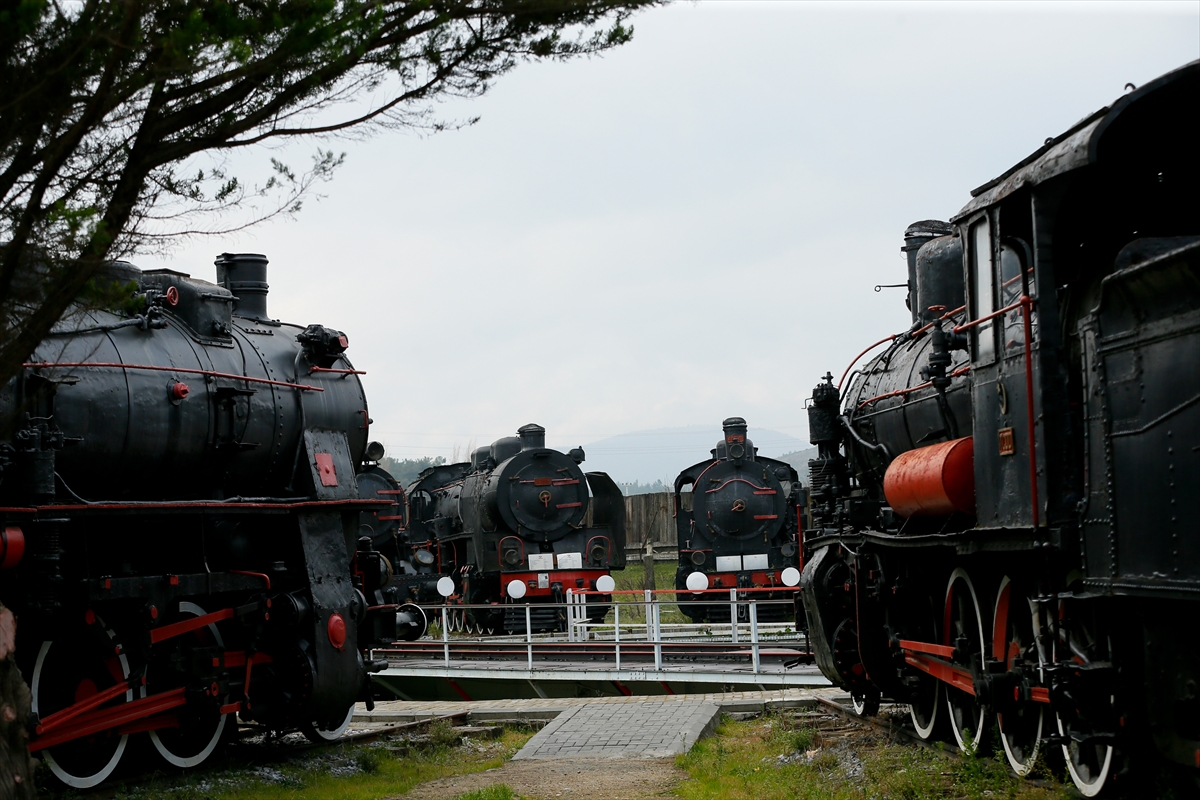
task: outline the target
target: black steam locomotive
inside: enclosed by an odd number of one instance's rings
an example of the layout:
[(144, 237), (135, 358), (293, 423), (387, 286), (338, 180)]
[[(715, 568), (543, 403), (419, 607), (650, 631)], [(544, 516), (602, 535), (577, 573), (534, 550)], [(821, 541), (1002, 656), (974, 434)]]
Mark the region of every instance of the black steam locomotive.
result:
[(85, 788), (103, 781), (119, 764), (132, 737), (145, 737), (168, 764), (189, 768), (203, 762), (236, 727), (235, 715), (278, 729), (299, 728), (318, 739), (339, 735), (358, 700), (369, 697), (369, 672), (387, 665), (364, 660), (364, 647), (424, 633), (424, 617), (417, 607), (400, 607), (386, 596), (391, 566), (359, 529), (364, 522), (397, 515), (397, 497), (369, 463), (383, 452), (367, 438), (370, 421), (359, 374), (346, 358), (346, 334), (325, 327), (285, 325), (268, 317), (265, 257), (226, 254), (217, 259), (217, 285), (168, 270), (142, 272), (124, 261), (111, 265), (105, 280), (116, 300), (112, 309), (75, 308), (29, 358), (20, 375), (0, 389), (0, 419), (8, 424), (0, 440), (0, 599), (20, 617), (17, 657), (31, 691), (35, 725), (30, 746), (66, 785)]
[(843, 391), (829, 376), (815, 388), (809, 413), (811, 439), (820, 452), (811, 466), (813, 526), (808, 532), (801, 590), (820, 669), (869, 714), (881, 697), (911, 704), (912, 721), (923, 738), (945, 725), (964, 749), (980, 745), (996, 725), (1011, 768), (1027, 775), (1041, 754), (1061, 755), (1078, 790), (1087, 797), (1132, 781), (1130, 767), (1148, 764), (1193, 788), (1200, 774), (1200, 649), (1194, 622), (1200, 615), (1200, 220), (1197, 122), (1200, 62), (1194, 62), (1127, 94), (1053, 139), (1009, 171), (972, 192), (972, 200), (948, 223), (921, 221), (906, 231), (912, 325), (855, 373)]
[[(430, 467), (408, 489), (409, 524), (405, 535), (409, 554), (400, 557), (404, 573), (396, 578), (401, 595), (425, 603), (437, 600), (438, 591), (453, 605), (490, 605), (491, 609), (451, 609), (450, 627), (483, 634), (526, 631), (525, 611), (512, 601), (547, 604), (530, 612), (533, 631), (564, 630), (568, 619), (563, 604), (568, 589), (611, 592), (615, 585), (609, 571), (625, 567), (625, 506), (621, 491), (606, 473), (582, 473), (583, 450), (576, 448), (565, 454), (545, 446), (545, 428), (531, 423), (520, 428), (516, 437), (506, 437), (474, 451), (470, 462)], [(601, 595), (585, 608), (589, 618), (596, 623), (606, 615), (611, 596)]]
[[(728, 588), (791, 588), (799, 584), (799, 526), (804, 494), (796, 470), (786, 462), (760, 456), (747, 436), (747, 423), (738, 416), (723, 421), (723, 437), (711, 452), (712, 457), (683, 470), (675, 480), (674, 495), (679, 561), (675, 583), (681, 600), (697, 602), (714, 597), (704, 590)], [(683, 605), (679, 608), (694, 621), (730, 621), (730, 602), (707, 605)], [(780, 621), (793, 617), (793, 605), (770, 603), (760, 606), (756, 615), (760, 621)], [(754, 600), (791, 599), (792, 591), (754, 593)], [(684, 487), (692, 488), (692, 509), (686, 509), (681, 501)], [(748, 615), (748, 605), (738, 605), (739, 616)]]

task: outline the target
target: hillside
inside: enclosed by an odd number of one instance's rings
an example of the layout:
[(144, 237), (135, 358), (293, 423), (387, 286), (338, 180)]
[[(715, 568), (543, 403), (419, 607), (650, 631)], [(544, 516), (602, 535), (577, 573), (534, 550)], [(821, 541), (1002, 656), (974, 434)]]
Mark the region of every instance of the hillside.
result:
[[(615, 481), (651, 483), (658, 481), (670, 486), (681, 470), (708, 457), (722, 435), (719, 425), (695, 426), (640, 431), (607, 438), (583, 445), (586, 454), (585, 471), (606, 471)], [(804, 456), (803, 469), (796, 467), (807, 479), (807, 443), (791, 435), (774, 430), (750, 426), (749, 437), (762, 455), (777, 458), (786, 453)]]

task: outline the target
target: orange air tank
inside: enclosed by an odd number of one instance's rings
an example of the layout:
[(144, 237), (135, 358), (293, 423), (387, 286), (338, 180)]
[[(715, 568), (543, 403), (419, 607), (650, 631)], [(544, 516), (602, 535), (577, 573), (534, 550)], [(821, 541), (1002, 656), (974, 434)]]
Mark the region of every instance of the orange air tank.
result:
[(897, 514), (905, 518), (916, 516), (948, 516), (956, 511), (973, 515), (975, 511), (975, 490), (973, 464), (973, 438), (966, 437), (904, 452), (892, 461), (884, 475), (884, 490), (888, 503)]

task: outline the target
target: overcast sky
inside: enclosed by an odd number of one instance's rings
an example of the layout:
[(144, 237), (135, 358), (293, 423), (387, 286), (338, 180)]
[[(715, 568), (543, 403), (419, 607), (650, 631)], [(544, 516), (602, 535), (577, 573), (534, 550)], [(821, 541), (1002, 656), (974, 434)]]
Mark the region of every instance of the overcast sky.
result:
[[(222, 251), (261, 252), (270, 257), (270, 315), (290, 322), (324, 324), (347, 332), (354, 364), (364, 370), (374, 432), (393, 456), (444, 455), (509, 434), (528, 421), (546, 426), (551, 444), (569, 446), (635, 430), (694, 425), (718, 425), (730, 415), (807, 440), (803, 402), (826, 369), (837, 375), (864, 345), (908, 326), (903, 291), (872, 288), (906, 280), (901, 234), (911, 221), (952, 216), (979, 186), (1123, 91), (1200, 56), (1200, 4), (841, 4), (706, 2), (659, 8), (634, 17), (634, 41), (600, 59), (521, 65), (480, 99), (441, 106), (445, 118), (482, 117), (474, 127), (436, 135), (392, 134), (332, 145), (347, 152), (346, 164), (295, 219), (266, 224), (236, 236), (193, 241), (169, 259), (135, 259), (144, 269), (166, 266), (213, 280), (212, 256)], [(299, 167), (316, 145), (310, 142), (287, 152)]]

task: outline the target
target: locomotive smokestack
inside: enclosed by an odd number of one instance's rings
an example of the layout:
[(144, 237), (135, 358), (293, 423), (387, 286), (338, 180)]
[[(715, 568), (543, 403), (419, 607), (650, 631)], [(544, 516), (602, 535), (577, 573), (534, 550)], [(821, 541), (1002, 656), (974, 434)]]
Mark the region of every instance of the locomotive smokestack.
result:
[(233, 313), (238, 316), (268, 320), (266, 300), (268, 292), (267, 275), (268, 258), (260, 254), (239, 254), (223, 253), (215, 260), (218, 284), (229, 290), (236, 298), (233, 307)]
[(536, 449), (541, 449), (545, 447), (545, 428), (536, 424), (530, 423), (518, 429), (518, 435), (521, 439), (522, 451)]
[(748, 442), (746, 438), (747, 424), (743, 418), (737, 417), (732, 417), (723, 420), (724, 443), (726, 452), (730, 458), (743, 458), (747, 453)]
[(936, 220), (924, 220), (914, 223), (907, 228), (904, 235), (905, 243), (901, 250), (907, 255), (909, 296), (908, 303), (914, 324), (920, 320), (920, 311), (929, 304), (923, 303), (919, 297), (917, 275), (917, 253), (924, 244), (933, 239), (953, 232), (953, 227), (947, 222)]

